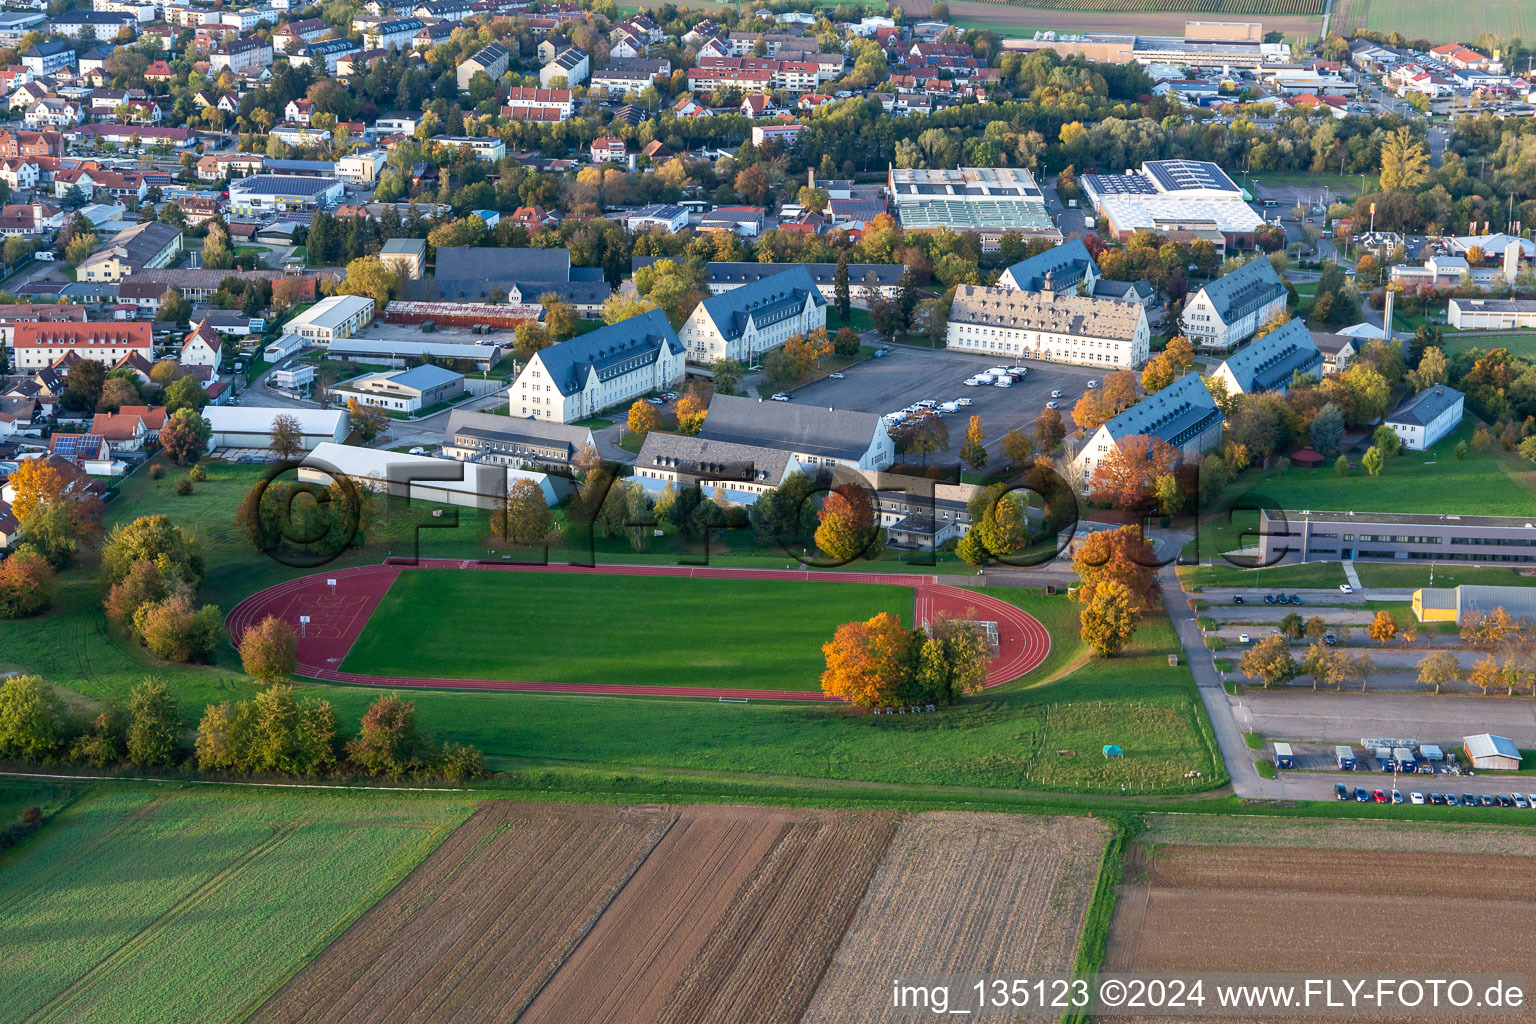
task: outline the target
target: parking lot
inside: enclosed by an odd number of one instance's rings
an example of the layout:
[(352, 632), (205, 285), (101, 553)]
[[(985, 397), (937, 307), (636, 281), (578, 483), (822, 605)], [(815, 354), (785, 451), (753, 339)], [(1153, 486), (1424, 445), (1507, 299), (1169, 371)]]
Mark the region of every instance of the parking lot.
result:
[[(884, 415), (923, 400), (946, 402), (968, 397), (973, 403), (946, 417), (951, 437), (951, 454), (958, 452), (969, 415), (982, 417), (989, 452), (996, 456), (1001, 438), (1012, 428), (1032, 435), (1034, 422), (1049, 400), (1052, 389), (1065, 392), (1058, 401), (1065, 425), (1071, 430), (1071, 411), (1090, 379), (1101, 379), (1107, 371), (1101, 368), (1077, 367), (1012, 357), (1007, 359), (937, 350), (918, 349), (897, 345), (883, 358), (871, 359), (846, 369), (844, 380), (823, 379), (794, 390), (792, 401)], [(969, 377), (1001, 364), (1028, 366), (1027, 378), (1008, 388), (989, 386), (966, 387), (963, 382)]]

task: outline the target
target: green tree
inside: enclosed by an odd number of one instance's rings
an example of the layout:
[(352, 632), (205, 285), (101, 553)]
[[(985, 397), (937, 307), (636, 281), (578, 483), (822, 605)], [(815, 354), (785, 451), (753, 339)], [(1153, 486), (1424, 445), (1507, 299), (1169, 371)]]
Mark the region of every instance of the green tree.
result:
[(834, 281), (834, 305), (842, 322), (847, 323), (851, 310), (851, 303), (848, 266), (846, 253), (840, 253), (837, 264)]
[(128, 708), (130, 723), (128, 727), (126, 748), (129, 761), (137, 766), (152, 767), (169, 765), (175, 762), (181, 728), (179, 707), (165, 682), (156, 678), (146, 678), (131, 693)]
[(182, 407), (171, 414), (162, 428), (159, 437), (162, 450), (179, 465), (185, 465), (189, 459), (194, 461), (207, 452), (212, 434), (211, 423), (192, 408)]
[(1364, 454), (1361, 459), (1361, 465), (1368, 475), (1372, 477), (1379, 476), (1385, 464), (1385, 457), (1380, 448), (1372, 445)]
[(37, 675), (16, 675), (6, 679), (0, 685), (0, 759), (19, 760), (35, 760), (49, 757), (60, 749), (67, 735), (68, 722), (63, 703), (49, 684)]

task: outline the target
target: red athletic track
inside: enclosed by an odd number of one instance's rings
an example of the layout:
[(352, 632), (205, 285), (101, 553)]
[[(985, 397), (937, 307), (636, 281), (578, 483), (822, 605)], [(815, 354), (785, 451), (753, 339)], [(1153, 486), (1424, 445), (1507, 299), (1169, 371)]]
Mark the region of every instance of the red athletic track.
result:
[[(298, 645), (297, 674), (318, 680), (381, 686), (545, 692), (579, 694), (828, 701), (837, 700), (816, 691), (780, 691), (746, 689), (377, 676), (337, 671), (365, 624), (401, 571), (411, 568), (541, 572), (851, 582), (904, 586), (914, 588), (916, 620), (923, 623), (941, 612), (998, 622), (999, 650), (985, 684), (990, 687), (1010, 681), (1039, 665), (1050, 651), (1050, 637), (1042, 624), (1019, 608), (983, 593), (940, 584), (933, 575), (717, 568), (620, 564), (591, 567), (564, 565), (514, 565), (443, 559), (423, 559), (413, 563), (396, 559), (377, 565), (331, 570), (285, 582), (251, 596), (232, 609), (225, 622), (236, 647), (247, 628), (273, 614), (300, 630), (299, 615), (310, 616)], [(334, 591), (326, 582), (335, 579)]]

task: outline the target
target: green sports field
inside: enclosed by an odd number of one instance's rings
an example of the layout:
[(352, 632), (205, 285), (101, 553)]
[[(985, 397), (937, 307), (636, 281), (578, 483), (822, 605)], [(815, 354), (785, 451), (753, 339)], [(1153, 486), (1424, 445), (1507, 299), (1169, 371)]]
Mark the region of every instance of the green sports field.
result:
[(1, 858), (0, 917), (0, 1024), (140, 1024), (187, 1024), (239, 1020), (413, 868), (473, 807), (470, 799), (400, 800), (397, 794), (353, 795), (122, 789), (86, 797), (66, 809), (39, 836)]
[(1362, 28), (1386, 33), (1399, 32), (1409, 39), (1426, 39), (1434, 43), (1457, 42), (1473, 44), (1484, 31), (1506, 39), (1513, 37), (1529, 39), (1536, 34), (1536, 6), (1528, 0), (1479, 0), (1475, 3), (1464, 3), (1457, 0), (1343, 0), (1334, 6), (1330, 30), (1347, 36), (1352, 30)]
[(888, 611), (910, 623), (914, 597), (910, 588), (870, 584), (515, 572), (468, 572), (456, 570), (402, 571), (343, 662), (342, 671), (377, 675), (790, 690), (817, 690), (824, 663), (821, 647), (838, 625)]

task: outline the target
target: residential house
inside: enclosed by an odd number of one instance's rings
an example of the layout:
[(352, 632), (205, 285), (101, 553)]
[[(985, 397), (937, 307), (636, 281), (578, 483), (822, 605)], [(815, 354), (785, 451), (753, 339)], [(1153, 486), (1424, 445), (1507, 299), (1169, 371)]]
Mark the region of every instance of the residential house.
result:
[(540, 69), (540, 85), (545, 88), (572, 88), (582, 84), (587, 80), (590, 66), (588, 54), (582, 49), (572, 46), (560, 52)]
[(1463, 393), (1446, 385), (1434, 385), (1404, 399), (1383, 421), (1398, 435), (1404, 449), (1421, 451), (1431, 447), (1457, 427), (1463, 419), (1465, 397)]
[(168, 266), (178, 258), (183, 246), (182, 232), (173, 226), (150, 220), (120, 231), (85, 259), (77, 269), (78, 280), (93, 282), (118, 282), (129, 274)]

